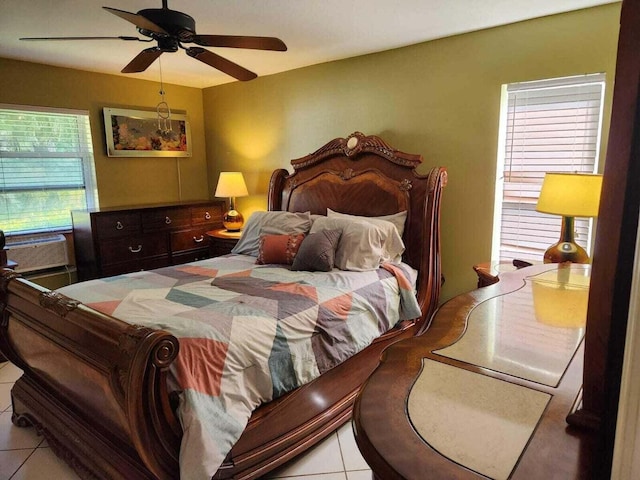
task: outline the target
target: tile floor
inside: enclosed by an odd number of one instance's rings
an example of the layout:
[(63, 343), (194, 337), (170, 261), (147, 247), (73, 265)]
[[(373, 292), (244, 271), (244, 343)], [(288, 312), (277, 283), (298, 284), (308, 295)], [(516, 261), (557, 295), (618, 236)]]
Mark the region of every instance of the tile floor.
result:
[[(0, 363), (0, 480), (77, 480), (78, 476), (63, 462), (54, 455), (42, 437), (37, 436), (33, 428), (18, 428), (11, 423), (11, 406), (10, 391), (13, 384), (20, 376), (21, 371), (9, 362)], [(271, 480), (279, 479), (322, 480), (371, 480), (371, 471), (357, 449), (350, 424), (346, 424), (312, 449), (271, 473), (265, 478)]]

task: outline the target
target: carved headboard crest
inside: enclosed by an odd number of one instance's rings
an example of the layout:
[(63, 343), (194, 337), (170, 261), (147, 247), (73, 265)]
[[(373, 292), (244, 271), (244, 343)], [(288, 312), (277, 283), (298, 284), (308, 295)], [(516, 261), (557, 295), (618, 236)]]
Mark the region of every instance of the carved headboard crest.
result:
[(412, 168), (416, 168), (422, 161), (421, 155), (413, 155), (397, 151), (380, 138), (374, 135), (367, 136), (360, 132), (354, 132), (346, 138), (337, 138), (331, 141), (313, 153), (299, 159), (292, 160), (290, 165), (296, 170), (302, 169), (325, 160), (328, 157), (339, 155), (343, 155), (351, 158), (367, 152), (374, 153), (383, 157), (396, 164)]

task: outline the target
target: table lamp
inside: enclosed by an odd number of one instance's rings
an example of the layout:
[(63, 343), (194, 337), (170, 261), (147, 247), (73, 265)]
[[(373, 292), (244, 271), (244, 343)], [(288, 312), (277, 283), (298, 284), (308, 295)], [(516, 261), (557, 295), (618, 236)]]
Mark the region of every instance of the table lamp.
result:
[(244, 221), (242, 214), (235, 209), (235, 197), (244, 196), (248, 196), (248, 191), (243, 176), (241, 172), (221, 172), (219, 178), (215, 194), (216, 197), (229, 197), (229, 210), (223, 216), (223, 224), (227, 231), (238, 231), (242, 228)]
[(538, 212), (561, 215), (562, 221), (560, 240), (546, 250), (543, 259), (544, 263), (561, 263), (565, 262), (580, 263), (589, 263), (589, 258), (584, 248), (574, 242), (574, 217), (597, 217), (602, 183), (602, 175), (578, 173), (546, 173), (536, 208)]

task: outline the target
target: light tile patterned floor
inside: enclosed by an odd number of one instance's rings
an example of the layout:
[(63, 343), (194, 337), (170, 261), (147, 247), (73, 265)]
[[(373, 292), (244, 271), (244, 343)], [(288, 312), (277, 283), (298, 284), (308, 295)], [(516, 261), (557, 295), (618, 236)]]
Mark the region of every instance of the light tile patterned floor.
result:
[[(20, 376), (21, 371), (9, 362), (0, 363), (0, 480), (77, 480), (78, 476), (62, 461), (55, 456), (42, 437), (37, 436), (33, 428), (18, 428), (11, 423), (11, 404), (10, 391), (13, 384)], [(355, 442), (350, 424), (346, 424), (322, 442), (303, 454), (265, 477), (270, 480), (282, 479), (295, 480), (371, 480), (371, 471), (359, 452)]]

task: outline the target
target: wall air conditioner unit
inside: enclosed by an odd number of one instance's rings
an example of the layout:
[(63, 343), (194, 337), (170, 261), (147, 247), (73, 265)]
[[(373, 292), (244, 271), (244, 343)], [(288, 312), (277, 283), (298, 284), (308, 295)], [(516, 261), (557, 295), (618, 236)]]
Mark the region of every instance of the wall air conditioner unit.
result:
[(68, 255), (66, 242), (66, 238), (61, 234), (39, 234), (37, 235), (21, 236), (13, 238), (7, 238), (6, 244), (7, 252), (7, 258), (14, 261), (18, 264), (14, 271), (21, 273), (41, 270), (68, 265)]

